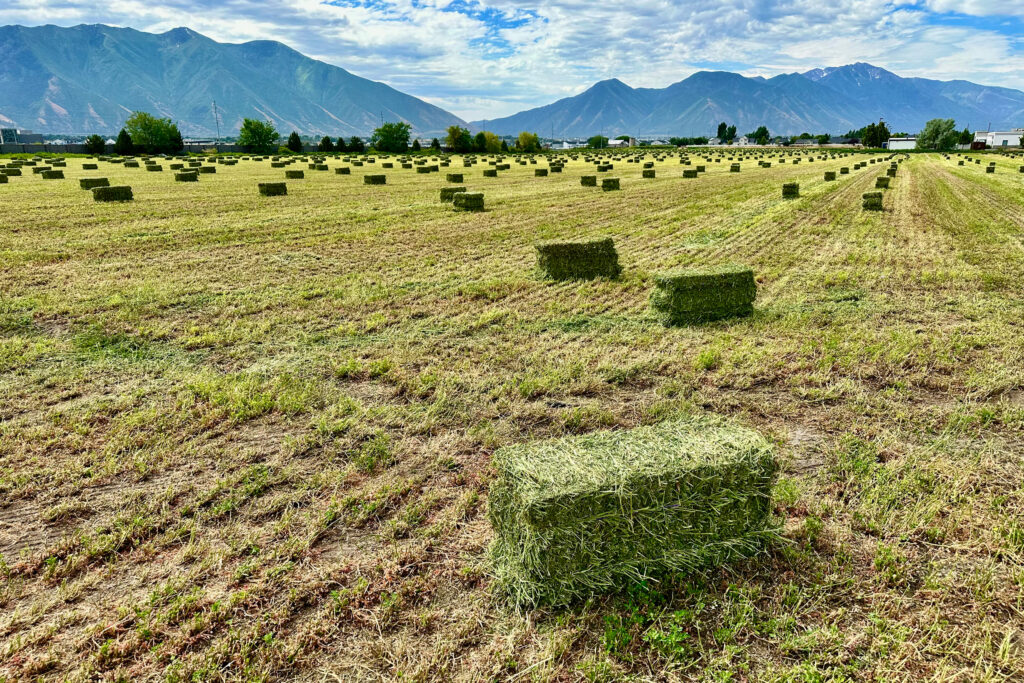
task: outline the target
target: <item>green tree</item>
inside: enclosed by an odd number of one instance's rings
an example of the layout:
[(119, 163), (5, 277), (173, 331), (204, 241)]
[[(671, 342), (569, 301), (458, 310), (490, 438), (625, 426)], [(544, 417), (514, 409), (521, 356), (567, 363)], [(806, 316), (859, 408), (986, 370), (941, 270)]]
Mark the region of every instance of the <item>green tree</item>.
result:
[(832, 137), (828, 134), (817, 135), (817, 141), (819, 145), (824, 145), (828, 144), (831, 138)]
[(363, 153), (365, 150), (365, 145), (363, 141), (358, 136), (354, 136), (350, 138), (348, 147), (348, 151), (352, 153)]
[(876, 124), (872, 123), (862, 129), (861, 142), (864, 147), (873, 148), (880, 148), (886, 143), (892, 135), (887, 126), (883, 121)]
[(333, 142), (329, 136), (324, 136), (319, 143), (317, 148), (319, 152), (335, 152), (335, 147)]
[(588, 139), (587, 144), (589, 148), (606, 148), (608, 145), (608, 138), (600, 135), (596, 135)]
[(94, 133), (87, 138), (84, 145), (86, 153), (95, 155), (102, 154), (105, 152), (106, 143), (102, 137)]
[(749, 134), (748, 137), (753, 140), (759, 145), (765, 145), (772, 139), (769, 131), (766, 126), (763, 125), (758, 127), (755, 131)]
[(495, 133), (488, 131), (483, 131), (476, 136), (476, 141), (483, 145), (481, 151), (491, 154), (496, 154), (501, 152), (501, 140)]
[(974, 137), (969, 128), (965, 127), (963, 131), (960, 133), (959, 140), (959, 145), (969, 145), (974, 141)]
[(339, 137), (335, 146), (335, 150), (338, 152), (347, 152), (348, 148), (343, 137), (339, 136)]
[(262, 121), (244, 118), (237, 141), (239, 145), (251, 152), (262, 153), (270, 153), (277, 147), (279, 135), (273, 124), (269, 121)]
[(435, 137), (432, 139), (430, 147), (435, 152), (439, 152), (441, 149), (441, 145), (439, 139)]
[(501, 151), (504, 152), (509, 152), (509, 148), (507, 143), (504, 139), (501, 142)]
[(945, 151), (952, 150), (959, 141), (960, 134), (955, 127), (955, 121), (951, 119), (933, 119), (926, 122), (924, 130), (918, 135), (915, 147), (921, 150), (930, 150)]
[(454, 152), (459, 153), (464, 153), (472, 151), (473, 141), (471, 134), (468, 130), (456, 125), (448, 127), (445, 143), (448, 148)]
[(300, 136), (296, 131), (292, 131), (289, 136), (286, 145), (291, 152), (300, 153), (303, 151), (303, 145)]
[(408, 148), (411, 130), (410, 124), (403, 122), (386, 122), (376, 129), (370, 139), (370, 146), (379, 151), (393, 153), (399, 153), (406, 152)]
[(737, 129), (735, 125), (730, 125), (726, 130), (725, 137), (725, 141), (731, 143), (736, 138), (737, 134)]
[(523, 131), (517, 136), (516, 147), (519, 151), (529, 153), (541, 152), (541, 146), (538, 134)]
[(473, 140), (473, 151), (478, 153), (482, 153), (486, 151), (486, 137), (483, 131), (477, 133)]
[(728, 127), (728, 123), (724, 122), (719, 123), (717, 130), (716, 137), (721, 140), (725, 140), (727, 136)]
[(132, 140), (134, 148), (152, 154), (170, 153), (180, 151), (182, 147), (181, 137), (176, 125), (168, 118), (158, 118), (146, 112), (136, 111), (126, 120), (124, 128), (128, 133)]
[(122, 156), (130, 155), (134, 153), (134, 146), (132, 138), (126, 129), (122, 128), (118, 135), (115, 142), (114, 149), (115, 154)]
[(422, 146), (418, 138), (413, 140), (411, 147), (412, 151), (417, 152), (422, 151)]

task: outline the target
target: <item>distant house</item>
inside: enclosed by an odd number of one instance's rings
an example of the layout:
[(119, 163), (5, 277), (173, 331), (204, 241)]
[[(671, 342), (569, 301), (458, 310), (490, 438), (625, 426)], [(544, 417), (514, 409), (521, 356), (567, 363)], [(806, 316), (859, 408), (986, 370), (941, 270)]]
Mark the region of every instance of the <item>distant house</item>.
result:
[(916, 148), (916, 137), (897, 137), (895, 138), (890, 138), (885, 146), (890, 150), (911, 150)]
[(991, 148), (1010, 147), (1021, 147), (1021, 141), (1024, 136), (1024, 128), (1016, 128), (1009, 131), (992, 131), (976, 132), (974, 140), (976, 143), (980, 142), (984, 142), (986, 146)]
[(721, 145), (722, 143), (721, 139), (717, 137), (709, 139), (709, 140), (707, 144), (710, 146)]
[(0, 144), (44, 144), (44, 138), (42, 134), (36, 134), (29, 130), (9, 128), (0, 128)]
[(818, 142), (816, 138), (800, 138), (792, 141), (792, 146), (818, 146)]
[(830, 137), (828, 143), (830, 145), (847, 145), (856, 144), (857, 140), (855, 138), (847, 137)]
[(607, 142), (607, 147), (612, 148), (624, 148), (630, 146), (628, 141), (618, 140), (614, 139)]
[(746, 136), (740, 136), (733, 141), (733, 145), (740, 146), (748, 146), (751, 144), (751, 140)]

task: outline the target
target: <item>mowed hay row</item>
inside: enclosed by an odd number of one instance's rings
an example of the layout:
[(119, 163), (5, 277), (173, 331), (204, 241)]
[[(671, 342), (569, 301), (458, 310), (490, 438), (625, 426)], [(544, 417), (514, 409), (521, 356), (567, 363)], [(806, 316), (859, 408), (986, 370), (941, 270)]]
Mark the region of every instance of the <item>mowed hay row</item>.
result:
[(602, 593), (616, 592), (638, 581), (694, 572), (755, 554), (775, 532), (770, 526), (771, 492), (777, 469), (771, 444), (756, 432), (715, 418), (668, 421), (654, 426), (504, 447), (495, 453), (493, 462), (497, 475), (490, 488), (489, 517), (496, 534), (489, 553), (496, 582), (514, 602), (527, 606), (542, 604), (565, 605)]
[(650, 296), (651, 307), (660, 321), (667, 326), (699, 323), (752, 314), (757, 289), (752, 270), (744, 266), (730, 264), (711, 268), (682, 269), (654, 276), (655, 287)]
[(621, 271), (613, 239), (609, 237), (589, 240), (569, 241), (546, 241), (535, 245), (538, 257), (537, 265), (544, 277), (554, 280), (585, 280), (599, 277), (616, 278)]

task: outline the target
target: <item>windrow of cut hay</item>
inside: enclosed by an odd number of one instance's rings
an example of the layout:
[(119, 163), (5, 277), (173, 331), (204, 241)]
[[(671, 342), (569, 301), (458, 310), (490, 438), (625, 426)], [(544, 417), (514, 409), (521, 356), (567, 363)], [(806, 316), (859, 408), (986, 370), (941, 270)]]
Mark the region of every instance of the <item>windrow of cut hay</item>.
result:
[(755, 554), (775, 532), (770, 523), (770, 494), (777, 470), (771, 444), (758, 433), (712, 417), (671, 421), (648, 427), (504, 447), (495, 453), (493, 461), (498, 475), (490, 487), (489, 516), (496, 535), (489, 552), (497, 584), (515, 602), (526, 607), (543, 603), (563, 605), (601, 593), (618, 591), (633, 582), (674, 573), (689, 573)]

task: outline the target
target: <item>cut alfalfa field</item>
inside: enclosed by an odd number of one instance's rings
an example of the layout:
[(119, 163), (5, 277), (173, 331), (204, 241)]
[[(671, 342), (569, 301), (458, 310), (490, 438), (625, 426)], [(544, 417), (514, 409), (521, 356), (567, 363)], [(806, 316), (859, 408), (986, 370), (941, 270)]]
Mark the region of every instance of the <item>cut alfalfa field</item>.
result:
[(603, 593), (619, 591), (635, 582), (681, 574), (686, 575), (756, 553), (773, 533), (770, 524), (770, 495), (777, 468), (770, 443), (754, 431), (721, 421), (691, 419), (668, 422), (627, 431), (603, 432), (498, 449), (493, 458), (497, 476), (490, 489), (488, 514), (496, 534), (489, 553), (498, 586), (520, 605), (567, 604)]

